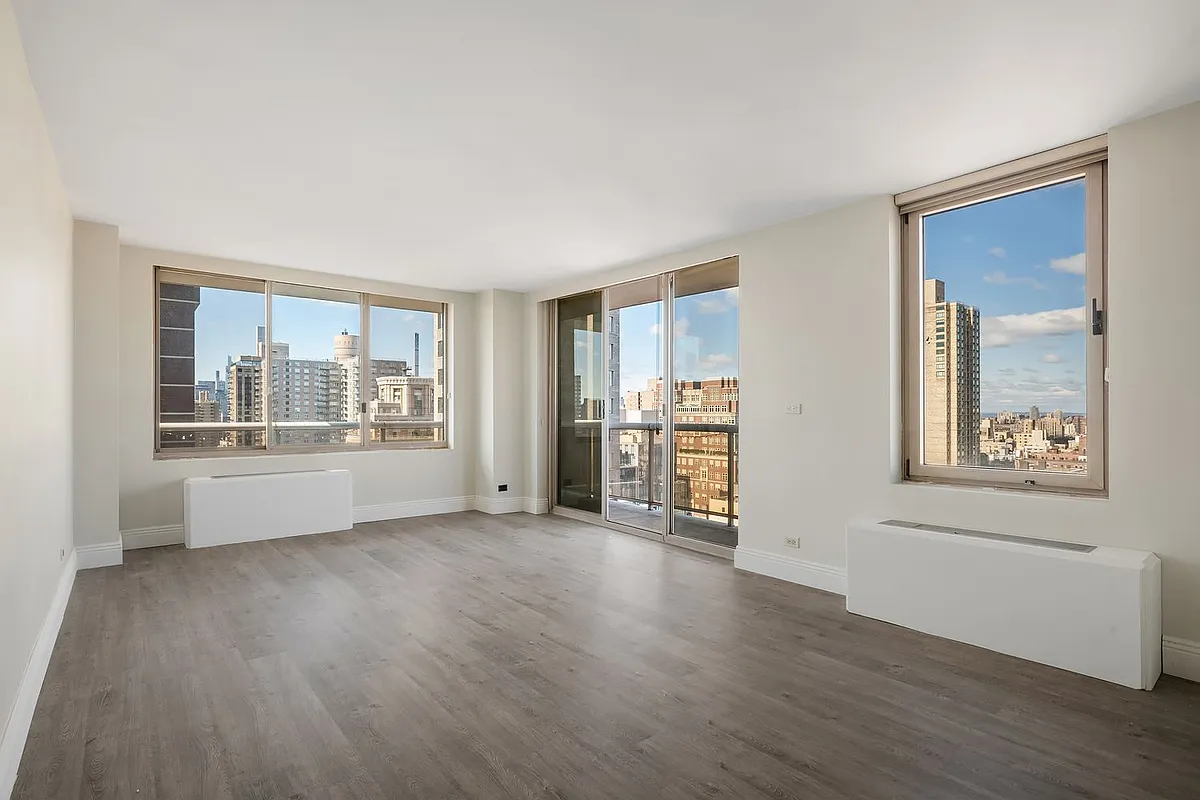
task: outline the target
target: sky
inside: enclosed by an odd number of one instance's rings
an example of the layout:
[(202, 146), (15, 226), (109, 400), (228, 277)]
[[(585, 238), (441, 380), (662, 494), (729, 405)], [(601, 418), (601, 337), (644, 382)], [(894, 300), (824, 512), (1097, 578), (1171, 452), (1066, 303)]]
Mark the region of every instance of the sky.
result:
[(981, 413), (992, 414), (1002, 410), (1025, 411), (1036, 404), (1043, 413), (1059, 408), (1068, 413), (1085, 413), (1086, 335), (1084, 258), (1085, 240), (1085, 187), (1081, 179), (924, 217), (925, 277), (945, 281), (945, 300), (963, 302), (981, 309)]
[[(196, 313), (196, 380), (212, 380), (216, 370), (224, 380), (227, 358), (254, 354), (256, 350), (256, 328), (266, 320), (264, 294), (202, 287), (200, 303)], [(333, 338), (345, 329), (352, 334), (360, 334), (359, 306), (354, 304), (275, 295), (273, 313), (274, 341), (290, 344), (290, 356), (299, 359), (333, 360)], [(420, 333), (420, 367), (422, 376), (434, 375), (434, 317), (432, 313), (373, 307), (371, 313), (371, 355), (373, 359), (403, 359), (412, 367), (413, 333)]]
[[(676, 379), (695, 380), (711, 377), (738, 377), (738, 288), (733, 288), (679, 298), (676, 302), (675, 325)], [(630, 390), (646, 390), (648, 380), (662, 377), (661, 334), (663, 303), (657, 302), (620, 309), (620, 371), (619, 380), (621, 395)]]

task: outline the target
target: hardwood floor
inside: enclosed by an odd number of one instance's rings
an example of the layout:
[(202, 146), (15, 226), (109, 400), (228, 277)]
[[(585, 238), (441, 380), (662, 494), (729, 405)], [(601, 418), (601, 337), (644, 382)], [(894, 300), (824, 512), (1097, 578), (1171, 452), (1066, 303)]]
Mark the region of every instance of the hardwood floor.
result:
[(712, 798), (1121, 798), (1200, 798), (1200, 686), (1164, 676), (1154, 693), (1134, 691), (849, 615), (839, 597), (735, 570), (725, 561), (556, 517), (470, 513), (361, 525), (351, 532), (193, 551), (175, 548), (128, 552), (125, 566), (84, 571), (77, 578), (21, 764), (14, 798)]

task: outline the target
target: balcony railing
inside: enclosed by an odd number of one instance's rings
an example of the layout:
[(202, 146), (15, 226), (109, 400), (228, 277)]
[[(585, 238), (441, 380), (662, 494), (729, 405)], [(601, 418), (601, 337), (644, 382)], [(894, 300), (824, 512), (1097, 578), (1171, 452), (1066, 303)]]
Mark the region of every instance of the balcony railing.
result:
[[(265, 445), (266, 422), (194, 421), (159, 422), (159, 447), (164, 450), (205, 449), (224, 448), (228, 446), (249, 447), (262, 449)], [(349, 446), (360, 443), (360, 421), (280, 420), (271, 423), (276, 437), (275, 446)], [(427, 417), (374, 417), (367, 422), (366, 430), (372, 444), (428, 446), (445, 440), (445, 422)]]
[[(629, 465), (609, 463), (609, 498), (615, 500), (622, 500), (646, 506), (649, 511), (662, 506), (662, 464), (655, 465), (655, 451), (665, 426), (660, 422), (614, 422), (609, 424), (610, 435), (626, 431), (645, 431), (649, 442), (636, 441), (637, 451), (634, 463), (634, 480), (619, 480), (621, 468)], [(708, 508), (697, 508), (675, 501), (674, 511), (690, 514), (723, 518), (729, 527), (735, 526), (738, 517), (735, 506), (738, 424), (674, 423), (675, 433), (694, 433), (717, 434), (724, 436), (725, 476), (725, 511)], [(677, 446), (675, 459), (696, 455), (681, 452)], [(645, 454), (645, 470), (641, 469), (643, 447)], [(673, 472), (696, 477), (678, 468)]]

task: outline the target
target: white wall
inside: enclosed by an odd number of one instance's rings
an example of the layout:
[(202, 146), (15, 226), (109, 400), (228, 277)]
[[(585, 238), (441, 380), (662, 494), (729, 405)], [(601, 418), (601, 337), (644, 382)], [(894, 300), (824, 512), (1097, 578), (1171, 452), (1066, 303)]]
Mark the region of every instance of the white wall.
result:
[(478, 441), (476, 449), (475, 486), (479, 493), (486, 494), (489, 486), (493, 489), (494, 467), (495, 405), (492, 388), (495, 366), (492, 342), (495, 319), (495, 291), (483, 291), (476, 294), (476, 352), (479, 387), (475, 407)]
[(549, 324), (549, 304), (530, 294), (522, 297), (522, 320), (524, 360), (524, 376), (520, 406), (522, 418), (521, 436), (523, 441), (524, 475), (526, 494), (531, 500), (526, 510), (541, 512), (548, 510), (549, 479), (547, 442), (548, 438), (549, 385), (546, 359), (550, 349)]
[(509, 484), (507, 495), (495, 494), (498, 497), (518, 498), (526, 495), (524, 467), (524, 442), (522, 425), (525, 363), (523, 316), (524, 295), (507, 291), (495, 291), (493, 330), (494, 364), (491, 386), (495, 400), (494, 457), (493, 484), (477, 487), (478, 494), (495, 493), (497, 484)]
[[(343, 467), (352, 471), (355, 508), (417, 504), (427, 512), (439, 501), (473, 497), (477, 442), (475, 296), (275, 267), (125, 246), (121, 247), (120, 306), (111, 324), (119, 326), (121, 391), (120, 416), (120, 527), (127, 534), (141, 529), (182, 525), (182, 481), (185, 477)], [(449, 334), (452, 448), (447, 450), (381, 450), (368, 452), (154, 460), (154, 308), (153, 269), (154, 265), (322, 285), (451, 303)]]
[[(741, 271), (741, 547), (843, 569), (845, 562), (844, 531), (848, 520), (893, 517), (1154, 551), (1163, 559), (1163, 623), (1165, 636), (1200, 642), (1200, 516), (1187, 500), (1200, 481), (1200, 462), (1191, 421), (1200, 417), (1200, 377), (1190, 353), (1200, 342), (1194, 315), (1200, 288), (1193, 231), (1200, 216), (1200, 164), (1194, 149), (1200, 138), (1200, 103), (1117, 128), (1110, 133), (1109, 231), (1110, 388), (1110, 498), (1091, 499), (902, 484), (899, 480), (897, 268), (898, 220), (890, 197), (868, 199), (825, 213), (547, 289), (534, 297), (543, 299), (737, 254)], [(803, 403), (802, 416), (784, 415), (788, 403)], [(800, 551), (784, 546), (786, 536), (799, 536)], [(536, 437), (527, 446), (545, 449)]]
[(0, 796), (7, 796), (32, 704), (14, 716), (14, 704), (41, 629), (48, 616), (72, 541), (72, 217), (27, 68), (10, 3), (0, 0), (0, 363), (7, 365), (0, 400), (0, 534), (0, 721), (5, 735), (0, 746)]
[(120, 447), (120, 428), (115, 422), (120, 413), (121, 393), (119, 331), (116, 322), (119, 309), (120, 248), (117, 227), (76, 220), (74, 227), (74, 421), (74, 539), (76, 546), (119, 543), (119, 474), (111, 465)]
[[(527, 486), (525, 465), (524, 404), (526, 351), (525, 346), (525, 295), (500, 290), (488, 290), (477, 294), (479, 383), (479, 439), (476, 490), (482, 510), (507, 510), (522, 508)], [(508, 484), (508, 492), (498, 492), (497, 485)]]

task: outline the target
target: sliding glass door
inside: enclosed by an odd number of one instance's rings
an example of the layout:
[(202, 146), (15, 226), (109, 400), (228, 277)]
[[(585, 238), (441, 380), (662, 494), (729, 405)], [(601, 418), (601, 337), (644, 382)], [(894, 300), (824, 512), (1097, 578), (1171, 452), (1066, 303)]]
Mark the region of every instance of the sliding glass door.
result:
[(603, 325), (602, 292), (597, 291), (562, 299), (557, 302), (557, 317), (555, 325), (556, 373), (555, 403), (557, 420), (555, 440), (556, 468), (554, 501), (557, 506), (595, 513), (603, 511), (603, 439), (602, 420), (604, 400)]
[(673, 300), (672, 315), (676, 325), (673, 343), (673, 440), (672, 479), (673, 519), (668, 534), (733, 548), (737, 546), (737, 462), (739, 390), (738, 305), (738, 260), (727, 259), (678, 271), (673, 277)]
[(664, 407), (663, 378), (664, 307), (661, 277), (654, 277), (608, 288), (606, 317), (608, 348), (606, 353), (609, 403), (605, 419), (608, 439), (606, 519), (659, 535), (663, 532), (664, 476), (669, 473), (664, 459), (663, 436)]
[(601, 291), (559, 299), (555, 321), (555, 414), (555, 506), (600, 514), (607, 522), (688, 546), (724, 551), (738, 544), (738, 260), (728, 259), (613, 286)]

